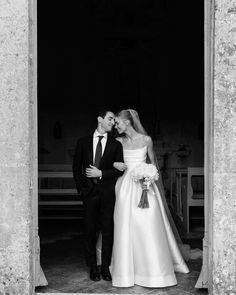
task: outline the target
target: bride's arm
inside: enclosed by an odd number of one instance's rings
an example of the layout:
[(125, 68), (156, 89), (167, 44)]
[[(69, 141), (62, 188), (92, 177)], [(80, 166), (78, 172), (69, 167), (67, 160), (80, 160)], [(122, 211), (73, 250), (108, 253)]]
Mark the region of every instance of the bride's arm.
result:
[[(125, 163), (123, 162), (114, 162), (113, 165), (113, 167), (120, 171), (124, 171), (127, 167)], [(117, 137), (116, 140), (120, 142), (122, 145), (122, 137)]]
[(113, 165), (113, 167), (120, 171), (122, 171), (126, 170), (127, 167), (125, 163), (123, 162), (114, 162)]
[(147, 147), (147, 151), (149, 159), (151, 163), (152, 164), (156, 166), (155, 154), (154, 151), (153, 146), (153, 142), (150, 136), (146, 136), (145, 139)]

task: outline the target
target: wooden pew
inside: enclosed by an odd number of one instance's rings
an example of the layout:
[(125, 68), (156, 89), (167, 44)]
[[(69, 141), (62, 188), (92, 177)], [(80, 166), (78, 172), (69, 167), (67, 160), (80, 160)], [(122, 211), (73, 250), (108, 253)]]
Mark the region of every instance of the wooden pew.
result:
[(39, 215), (39, 219), (83, 219), (83, 209), (82, 207), (83, 203), (80, 195), (77, 191), (75, 185), (73, 177), (72, 169), (71, 165), (39, 165), (38, 178), (38, 186), (39, 184), (38, 193)]

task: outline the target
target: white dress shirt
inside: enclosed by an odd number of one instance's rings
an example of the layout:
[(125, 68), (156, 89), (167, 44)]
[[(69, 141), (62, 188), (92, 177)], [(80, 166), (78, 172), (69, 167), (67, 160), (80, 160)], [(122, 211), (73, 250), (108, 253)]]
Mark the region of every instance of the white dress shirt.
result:
[(95, 156), (97, 144), (99, 140), (99, 136), (103, 136), (102, 141), (101, 139), (102, 149), (102, 155), (103, 155), (105, 148), (107, 140), (107, 133), (101, 134), (96, 130), (95, 131), (93, 135), (93, 164), (95, 160)]

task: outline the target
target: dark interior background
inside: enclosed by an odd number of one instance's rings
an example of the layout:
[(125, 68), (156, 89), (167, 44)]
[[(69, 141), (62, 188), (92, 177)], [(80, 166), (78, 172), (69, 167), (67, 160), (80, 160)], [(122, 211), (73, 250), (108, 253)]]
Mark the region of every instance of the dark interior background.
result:
[[(38, 1), (38, 130), (39, 164), (67, 164), (71, 165), (76, 142), (79, 137), (92, 132), (96, 122), (95, 109), (99, 106), (107, 105), (115, 112), (125, 108), (133, 108), (138, 110), (143, 124), (154, 141), (154, 146), (161, 170), (167, 198), (170, 192), (170, 172), (177, 168), (204, 167), (204, 0), (195, 1), (151, 0), (79, 0), (75, 1), (51, 0), (49, 1)], [(50, 219), (44, 227), (40, 227), (40, 236), (50, 233), (49, 226), (54, 225)], [(180, 157), (178, 151), (185, 150), (186, 156)], [(59, 230), (61, 226), (54, 226), (52, 232)], [(42, 217), (42, 206), (40, 207), (39, 216)]]
[(48, 109), (68, 111), (73, 110), (90, 110), (93, 106), (108, 104), (116, 110), (131, 106), (142, 112), (154, 113), (159, 118), (186, 116), (192, 116), (203, 111), (203, 1), (172, 1), (128, 0), (96, 1), (88, 0), (72, 1), (58, 0), (56, 1), (41, 1), (38, 10), (38, 40), (39, 112)]
[(204, 98), (204, 1), (136, 0), (83, 0), (75, 1), (56, 0), (52, 1), (38, 1), (38, 94), (40, 163), (67, 163), (72, 160), (68, 155), (68, 151), (73, 149), (78, 137), (88, 133), (92, 128), (91, 122), (95, 119), (93, 112), (97, 106), (109, 105), (115, 112), (124, 108), (133, 108), (138, 110), (144, 125), (152, 137), (161, 145), (159, 150), (164, 153), (176, 150), (180, 144), (187, 144), (192, 151), (189, 164), (196, 165), (203, 165), (203, 134)]

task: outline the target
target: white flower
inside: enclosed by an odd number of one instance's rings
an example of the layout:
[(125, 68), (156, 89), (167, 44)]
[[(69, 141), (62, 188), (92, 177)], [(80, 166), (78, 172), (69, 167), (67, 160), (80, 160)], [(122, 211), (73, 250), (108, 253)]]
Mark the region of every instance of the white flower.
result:
[(143, 180), (146, 184), (150, 184), (159, 178), (159, 175), (157, 169), (153, 164), (142, 163), (138, 165), (131, 171), (131, 175), (135, 181)]

